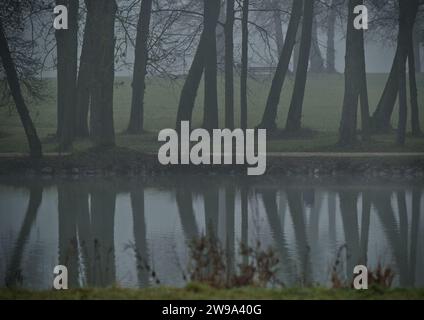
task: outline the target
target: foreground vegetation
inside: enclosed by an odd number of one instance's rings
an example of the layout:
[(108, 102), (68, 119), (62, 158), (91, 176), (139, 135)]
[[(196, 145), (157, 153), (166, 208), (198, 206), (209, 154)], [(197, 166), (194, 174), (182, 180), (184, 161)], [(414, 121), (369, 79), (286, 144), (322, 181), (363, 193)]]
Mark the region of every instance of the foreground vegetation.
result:
[[(308, 79), (305, 100), (304, 115), (302, 120), (304, 127), (308, 129), (303, 136), (292, 138), (282, 138), (269, 141), (268, 150), (285, 152), (296, 151), (340, 151), (335, 145), (337, 141), (343, 95), (344, 78), (341, 74), (330, 75), (322, 74), (317, 75), (311, 74)], [(114, 107), (114, 116), (117, 146), (145, 152), (157, 152), (159, 145), (157, 141), (157, 134), (162, 128), (175, 128), (175, 123), (178, 101), (181, 88), (184, 79), (172, 80), (155, 78), (148, 81), (146, 95), (145, 112), (147, 133), (140, 135), (128, 135), (123, 133), (127, 127), (129, 118), (131, 99), (131, 84), (129, 78), (117, 78), (115, 82)], [(50, 98), (38, 104), (29, 103), (31, 114), (43, 143), (43, 151), (48, 152), (57, 151), (57, 142), (53, 138), (56, 128), (56, 103), (55, 99), (56, 85), (55, 80), (48, 80), (47, 88)], [(0, 153), (15, 152), (27, 152), (27, 142), (17, 113), (13, 106), (0, 108)], [(372, 141), (357, 146), (353, 151), (424, 151), (424, 139), (408, 137), (405, 147), (397, 147), (395, 141), (395, 132), (390, 134), (374, 136)], [(261, 117), (270, 85), (270, 78), (265, 79), (249, 79), (249, 111), (248, 115), (249, 127), (255, 127)], [(387, 75), (382, 74), (370, 74), (369, 79), (369, 96), (372, 113), (383, 90)], [(290, 78), (284, 87), (278, 115), (277, 123), (280, 128), (284, 128), (294, 80)], [(194, 126), (201, 126), (202, 118), (203, 86), (201, 86), (196, 102), (193, 118)], [(92, 146), (88, 139), (74, 143), (74, 152), (85, 150)], [(224, 81), (220, 76), (219, 81), (219, 105), (223, 110), (224, 100)], [(424, 75), (419, 73), (417, 81), (418, 93), (419, 97), (424, 96)], [(391, 125), (396, 126), (398, 110), (395, 110)], [(239, 119), (239, 102), (236, 98), (236, 120)], [(424, 99), (418, 99), (420, 110), (424, 110)], [(420, 117), (422, 126), (424, 127), (424, 117)], [(219, 114), (223, 117), (224, 113), (222, 109)], [(221, 117), (220, 124), (225, 121)]]
[(382, 289), (375, 287), (365, 291), (356, 291), (352, 289), (299, 288), (287, 289), (241, 288), (237, 289), (221, 290), (198, 284), (191, 284), (184, 288), (167, 288), (163, 287), (144, 289), (139, 290), (118, 288), (100, 289), (82, 289), (63, 291), (38, 291), (12, 290), (0, 289), (0, 299), (51, 299), (55, 300), (59, 299), (74, 300), (117, 299), (140, 300), (185, 300), (224, 299), (235, 300), (239, 299), (246, 300), (252, 299), (281, 300), (353, 300), (357, 299), (362, 300), (403, 300), (407, 299), (416, 300), (424, 300), (424, 289)]

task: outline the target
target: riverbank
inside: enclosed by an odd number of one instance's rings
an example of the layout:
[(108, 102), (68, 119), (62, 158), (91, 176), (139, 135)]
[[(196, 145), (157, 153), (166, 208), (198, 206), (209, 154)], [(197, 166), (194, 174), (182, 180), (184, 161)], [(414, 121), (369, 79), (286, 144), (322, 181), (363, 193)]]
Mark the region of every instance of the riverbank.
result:
[[(48, 177), (70, 177), (77, 178), (94, 176), (98, 177), (129, 176), (133, 177), (146, 176), (155, 176), (167, 174), (223, 174), (246, 175), (246, 167), (233, 165), (203, 166), (186, 165), (174, 166), (163, 166), (158, 162), (157, 155), (152, 153), (145, 153), (125, 148), (92, 149), (72, 154), (46, 154), (42, 159), (35, 161), (24, 155), (12, 154), (0, 154), (0, 176), (23, 176), (28, 177), (40, 175)], [(321, 178), (351, 176), (368, 179), (413, 180), (424, 178), (424, 153), (350, 153), (344, 152), (297, 153), (269, 153), (267, 157), (267, 169), (265, 175), (274, 176)]]
[(192, 284), (183, 289), (162, 287), (136, 290), (132, 289), (113, 288), (105, 289), (82, 289), (62, 291), (36, 291), (0, 289), (0, 300), (10, 299), (63, 300), (96, 300), (100, 299), (117, 300), (191, 300), (219, 299), (238, 300), (259, 300), (263, 299), (270, 300), (424, 300), (424, 289), (389, 289), (371, 288), (365, 291), (358, 291), (351, 289), (300, 288), (283, 289), (244, 288), (236, 289), (220, 290), (211, 288), (207, 286), (195, 284)]

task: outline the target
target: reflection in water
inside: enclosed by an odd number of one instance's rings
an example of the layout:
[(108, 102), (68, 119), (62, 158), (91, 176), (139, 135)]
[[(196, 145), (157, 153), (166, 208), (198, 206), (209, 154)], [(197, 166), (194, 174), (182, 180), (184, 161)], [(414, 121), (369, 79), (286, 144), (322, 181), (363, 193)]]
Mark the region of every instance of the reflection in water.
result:
[[(403, 287), (417, 286), (424, 287), (423, 233), (424, 227), (422, 196), (424, 190), (416, 185), (408, 187), (337, 185), (314, 187), (310, 185), (263, 184), (219, 178), (203, 183), (199, 177), (187, 177), (183, 183), (170, 180), (160, 183), (119, 183), (97, 179), (86, 181), (61, 181), (52, 187), (41, 183), (28, 183), (28, 195), (20, 193), (11, 186), (0, 185), (0, 239), (1, 243), (0, 286), (27, 286), (31, 279), (41, 273), (46, 274), (40, 287), (50, 288), (54, 264), (62, 264), (68, 266), (70, 287), (105, 287), (115, 285), (146, 287), (155, 283), (152, 274), (165, 285), (181, 285), (181, 275), (189, 264), (188, 243), (203, 234), (219, 240), (225, 252), (226, 276), (230, 277), (247, 257), (240, 255), (240, 245), (253, 246), (258, 242), (263, 246), (271, 246), (279, 256), (280, 262), (276, 277), (287, 286), (311, 285), (317, 283), (329, 285), (330, 272), (339, 251), (343, 248), (341, 269), (346, 279), (352, 279), (355, 265), (362, 264), (375, 268), (379, 263), (394, 269), (396, 274), (396, 285)], [(15, 202), (27, 202), (26, 212), (14, 215)], [(45, 267), (32, 274), (33, 258), (41, 259)], [(46, 249), (34, 253), (34, 243), (40, 244)], [(117, 196), (127, 195), (126, 204), (117, 201)], [(128, 249), (128, 243), (132, 243), (130, 253), (124, 256), (120, 252)], [(48, 223), (44, 223), (46, 214), (53, 216)], [(57, 247), (57, 252), (48, 251), (53, 246)], [(133, 266), (127, 270), (117, 265)], [(116, 229), (117, 219), (123, 227)], [(54, 200), (57, 206), (47, 206)], [(120, 264), (120, 259), (126, 259), (126, 264)], [(124, 244), (116, 239), (127, 239)], [(120, 234), (125, 229), (129, 234)]]

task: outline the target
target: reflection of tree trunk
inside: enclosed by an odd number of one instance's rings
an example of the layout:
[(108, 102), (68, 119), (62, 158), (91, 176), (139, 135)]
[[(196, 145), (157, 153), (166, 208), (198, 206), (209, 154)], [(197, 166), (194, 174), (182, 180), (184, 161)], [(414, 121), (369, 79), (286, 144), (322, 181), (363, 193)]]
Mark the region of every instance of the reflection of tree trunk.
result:
[(176, 191), (176, 200), (180, 217), (181, 224), (187, 241), (189, 242), (198, 237), (199, 235), (197, 224), (195, 218), (193, 206), (192, 192), (190, 190), (178, 188)]
[(227, 186), (225, 194), (226, 218), (226, 242), (225, 240), (226, 246), (226, 259), (227, 257), (226, 263), (228, 274), (227, 272), (228, 281), (234, 275), (235, 271), (235, 191), (233, 186)]
[(40, 206), (42, 199), (42, 193), (43, 191), (42, 187), (35, 186), (30, 188), (30, 192), (28, 205), (24, 220), (18, 235), (14, 248), (13, 254), (10, 261), (6, 274), (5, 283), (7, 287), (13, 287), (17, 285), (22, 275), (21, 272), (21, 267), (22, 259), (25, 247), (36, 219), (38, 210)]
[(78, 243), (77, 234), (78, 190), (73, 183), (64, 182), (58, 185), (58, 205), (59, 231), (58, 229), (59, 237), (59, 264), (68, 267), (69, 287), (74, 288), (78, 287), (78, 276), (79, 272), (78, 267)]
[(410, 283), (415, 286), (415, 281), (417, 260), (418, 238), (419, 233), (420, 217), (421, 193), (420, 188), (414, 187), (412, 191), (412, 207), (411, 230), (411, 239), (409, 263), (410, 268), (409, 272), (411, 279)]
[(336, 239), (337, 239), (336, 218), (336, 195), (333, 191), (329, 191), (328, 196), (328, 224), (329, 242), (334, 245), (332, 253), (333, 254), (335, 255), (338, 248), (337, 249), (337, 244)]
[(247, 129), (247, 111), (248, 105), (247, 98), (247, 87), (248, 65), (248, 27), (249, 5), (249, 0), (243, 0), (242, 17), (242, 47), (241, 70), (241, 77), (240, 92), (241, 96), (240, 98), (241, 120), (240, 126), (243, 130)]
[(92, 284), (94, 276), (93, 273), (93, 249), (94, 251), (93, 243), (92, 224), (91, 226), (90, 216), (89, 193), (85, 185), (78, 184), (75, 188), (76, 195), (75, 204), (75, 208), (77, 216), (77, 223), (78, 237), (81, 253), (80, 253), (84, 267), (85, 275), (85, 279), (87, 284)]
[(262, 120), (258, 127), (272, 130), (276, 128), (276, 121), (277, 113), (281, 92), (288, 69), (292, 54), (293, 48), (295, 44), (297, 31), (301, 17), (303, 5), (303, 1), (299, 0), (294, 0), (293, 3), (290, 20), (283, 48), (271, 86)]
[(286, 125), (286, 130), (292, 132), (297, 131), (301, 129), (301, 122), (303, 105), (307, 75), (309, 60), (311, 45), (312, 27), (313, 23), (314, 1), (312, 0), (304, 0), (305, 5), (304, 8), (304, 14), (302, 28), (302, 36), (300, 46), (300, 52), (295, 82), (290, 107), (288, 113)]
[(219, 198), (219, 194), (218, 190), (215, 186), (211, 186), (204, 191), (203, 196), (204, 201), (205, 219), (206, 232), (209, 237), (213, 239), (217, 237), (218, 223), (218, 218), (219, 204), (218, 206)]
[(292, 218), (298, 253), (298, 257), (301, 267), (303, 280), (305, 285), (309, 285), (312, 281), (311, 277), (312, 271), (312, 265), (310, 265), (310, 248), (308, 244), (306, 229), (306, 224), (302, 202), (301, 196), (299, 190), (287, 190), (287, 196), (290, 212)]
[[(268, 222), (271, 229), (273, 239), (279, 252), (281, 259), (280, 267), (291, 274), (292, 274), (291, 270), (289, 271), (286, 269), (290, 269), (291, 261), (283, 228), (282, 227), (281, 222), (278, 216), (278, 212), (276, 196), (277, 190), (266, 189), (261, 192), (265, 210), (268, 218)], [(284, 279), (280, 279), (281, 281)]]
[(150, 28), (150, 24), (152, 5), (153, 0), (142, 0), (137, 29), (135, 51), (134, 56), (135, 54), (132, 85), (132, 92), (131, 113), (127, 132), (134, 134), (141, 133), (144, 129), (144, 98), (145, 94), (146, 78), (148, 59), (148, 43)]
[(31, 158), (40, 158), (42, 155), (42, 147), (35, 127), (30, 116), (29, 111), (23, 97), (15, 64), (12, 58), (5, 33), (3, 27), (3, 22), (0, 18), (0, 56), (7, 78), (8, 85), (15, 103), (22, 125), (24, 129), (29, 146)]
[(367, 265), (368, 259), (367, 257), (368, 249), (369, 234), (370, 222), (371, 204), (371, 200), (369, 196), (366, 192), (362, 192), (362, 207), (361, 230), (361, 236), (360, 240), (361, 242), (360, 246), (361, 256), (361, 262), (363, 265)]
[(99, 185), (94, 185), (91, 194), (91, 214), (93, 230), (94, 246), (94, 263), (93, 261), (94, 268), (93, 272), (94, 276), (94, 286), (99, 287), (106, 287), (115, 284), (116, 280), (115, 261), (114, 232), (115, 205), (116, 203), (116, 193), (112, 185)]
[(233, 129), (234, 127), (234, 60), (234, 21), (235, 17), (234, 4), (234, 0), (227, 0), (226, 18), (225, 29), (225, 124), (226, 128)]
[(139, 288), (144, 288), (148, 287), (149, 283), (149, 269), (148, 252), (146, 236), (145, 208), (144, 203), (144, 191), (145, 190), (141, 189), (136, 191), (131, 192), (131, 202), (133, 217), (133, 221), (136, 256)]
[[(241, 208), (241, 243), (246, 249), (248, 246), (248, 190), (246, 186), (242, 185), (240, 192)], [(244, 265), (248, 263), (248, 258), (249, 257), (245, 256), (243, 261)]]
[(348, 276), (350, 280), (353, 276), (353, 271), (355, 266), (361, 263), (360, 250), (359, 228), (358, 221), (357, 198), (357, 193), (353, 191), (340, 191), (339, 194), (341, 215), (343, 224), (343, 228), (345, 236), (345, 240), (347, 249), (347, 265), (346, 263), (347, 271)]
[(400, 280), (400, 284), (402, 287), (406, 285), (407, 281), (408, 268), (407, 267), (407, 252), (404, 252), (402, 247), (401, 240), (398, 227), (393, 209), (391, 203), (391, 192), (387, 191), (374, 191), (372, 195), (372, 201), (375, 206), (377, 212), (387, 239), (391, 250), (393, 254), (398, 271), (399, 276)]

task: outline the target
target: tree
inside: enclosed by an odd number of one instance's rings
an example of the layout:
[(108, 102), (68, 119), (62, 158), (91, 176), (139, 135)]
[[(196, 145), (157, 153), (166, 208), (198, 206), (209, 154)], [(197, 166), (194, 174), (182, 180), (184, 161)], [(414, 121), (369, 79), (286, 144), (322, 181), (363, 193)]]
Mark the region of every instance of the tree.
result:
[[(87, 14), (85, 24), (83, 40), (80, 57), (80, 62), (77, 81), (76, 98), (76, 111), (75, 134), (76, 137), (84, 138), (89, 136), (88, 120), (90, 100), (90, 85), (92, 81), (92, 67), (95, 62), (95, 58), (92, 54), (94, 50), (92, 46), (94, 30), (93, 29), (93, 14)], [(88, 2), (91, 0), (85, 0), (85, 5), (87, 9), (89, 6)]]
[(335, 5), (340, 0), (332, 0), (331, 5), (328, 11), (327, 26), (327, 41), (326, 62), (327, 60), (326, 71), (328, 73), (336, 73), (335, 62), (335, 30), (336, 18), (337, 18)]
[(249, 0), (244, 0), (242, 10), (242, 47), (241, 70), (241, 77), (240, 92), (241, 96), (240, 98), (241, 120), (241, 129), (245, 130), (247, 127), (247, 87), (248, 65), (248, 30), (249, 8)]
[(281, 91), (283, 86), (288, 69), (296, 39), (297, 30), (298, 28), (302, 13), (303, 1), (299, 0), (293, 0), (291, 15), (287, 31), (283, 49), (281, 53), (275, 74), (271, 86), (262, 120), (258, 127), (270, 130), (276, 130), (276, 121), (278, 105), (279, 104)]
[(294, 132), (301, 129), (301, 123), (302, 109), (304, 97), (309, 62), (309, 58), (311, 50), (311, 45), (313, 28), (314, 6), (314, 0), (304, 0), (304, 12), (302, 26), (302, 34), (300, 46), (300, 52), (297, 70), (296, 71), (296, 78), (294, 87), (286, 125), (286, 130), (290, 132)]
[(408, 53), (408, 64), (409, 78), (410, 92), (411, 114), (411, 123), (412, 135), (418, 137), (422, 137), (422, 132), (420, 126), (418, 103), (417, 92), (417, 87), (416, 74), (417, 70), (416, 63), (419, 59), (419, 55), (417, 59), (415, 58), (414, 41), (410, 41)]
[(234, 4), (234, 0), (227, 0), (226, 12), (225, 33), (225, 126), (230, 129), (234, 129), (234, 34), (234, 23), (235, 15)]
[(144, 128), (144, 103), (145, 83), (148, 60), (148, 44), (152, 4), (153, 0), (143, 0), (141, 4), (136, 39), (135, 56), (132, 87), (132, 99), (130, 119), (127, 132), (132, 134), (141, 133)]
[(312, 30), (312, 35), (311, 40), (312, 42), (310, 60), (310, 72), (317, 73), (325, 72), (324, 71), (324, 59), (323, 59), (319, 45), (318, 32), (318, 25), (316, 15), (313, 17)]
[(358, 99), (360, 99), (362, 118), (362, 128), (365, 134), (368, 130), (368, 99), (366, 85), (364, 45), (363, 31), (359, 30), (354, 27), (354, 8), (359, 5), (363, 5), (363, 0), (349, 0), (348, 7), (347, 33), (346, 40), (345, 75), (345, 89), (340, 127), (339, 132), (339, 145), (344, 146), (350, 146), (356, 143), (357, 139), (356, 135), (357, 131), (357, 119)]
[[(399, 73), (399, 65), (404, 66), (406, 63), (407, 55), (402, 52), (406, 48), (401, 48), (401, 44), (399, 40), (404, 39), (409, 37), (409, 33), (413, 31), (406, 29), (404, 25), (402, 28), (400, 19), (398, 23), (399, 25), (398, 38), (396, 52), (392, 65), (390, 73), (383, 92), (376, 109), (372, 117), (372, 126), (375, 132), (388, 132), (391, 128), (390, 120), (394, 109), (397, 96), (399, 92), (399, 81), (400, 77)], [(418, 0), (414, 0), (408, 3), (409, 9), (409, 15), (408, 20), (412, 22), (408, 24), (413, 26), (418, 9)], [(400, 16), (400, 3), (403, 1), (399, 1), (399, 18)]]
[(79, 0), (56, 0), (56, 5), (65, 5), (68, 9), (68, 29), (60, 29), (55, 31), (57, 46), (57, 133), (61, 150), (65, 150), (71, 147), (75, 135), (76, 104), (77, 63), (78, 40), (78, 18)]
[(35, 159), (42, 157), (42, 147), (35, 127), (30, 116), (27, 106), (23, 97), (16, 67), (11, 54), (3, 25), (3, 20), (0, 16), (0, 55), (3, 67), (5, 71), (9, 88), (16, 106), (22, 124), (26, 135), (30, 151), (30, 156)]
[[(407, 120), (407, 101), (406, 78), (406, 61), (408, 58), (411, 67), (409, 71), (415, 74), (415, 70), (413, 54), (413, 29), (416, 15), (419, 3), (418, 0), (414, 0), (406, 4), (404, 1), (399, 1), (399, 23), (398, 46), (398, 52), (399, 58), (397, 66), (398, 70), (399, 113), (399, 117), (397, 133), (397, 144), (402, 146), (405, 144)], [(411, 100), (417, 97), (411, 96)], [(411, 65), (412, 60), (412, 67)]]
[(218, 127), (218, 108), (217, 85), (217, 61), (216, 38), (216, 29), (220, 11), (220, 0), (205, 0), (204, 7), (204, 30), (205, 36), (204, 67), (205, 71), (204, 80), (205, 89), (203, 127), (206, 129), (211, 130)]
[(93, 56), (97, 58), (93, 66), (93, 73), (92, 82), (90, 86), (92, 91), (90, 128), (92, 138), (96, 146), (101, 146), (106, 147), (115, 145), (115, 137), (113, 119), (113, 96), (114, 74), (114, 50), (115, 46), (114, 33), (115, 14), (117, 9), (115, 0), (93, 0), (89, 2), (88, 10), (88, 14), (93, 15), (93, 29), (95, 33), (93, 37)]

